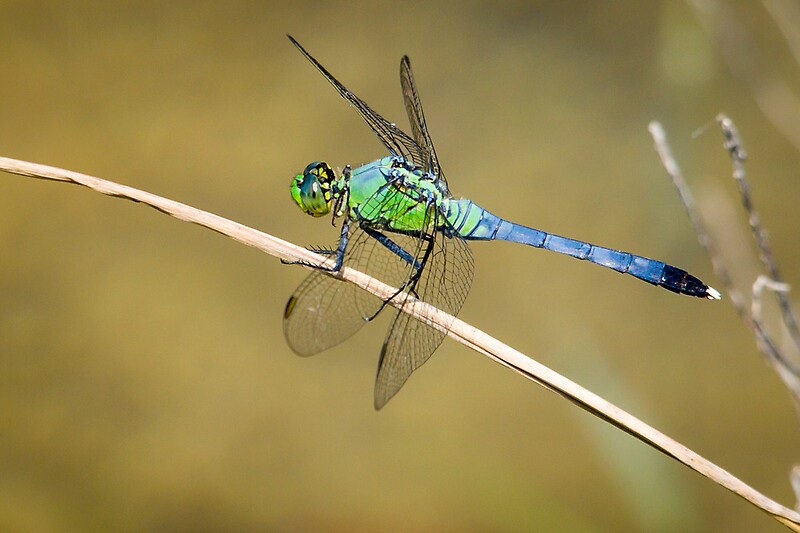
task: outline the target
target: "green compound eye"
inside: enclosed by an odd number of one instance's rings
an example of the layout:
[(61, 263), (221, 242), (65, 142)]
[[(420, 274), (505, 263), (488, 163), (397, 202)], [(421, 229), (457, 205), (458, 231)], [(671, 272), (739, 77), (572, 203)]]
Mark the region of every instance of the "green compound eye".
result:
[(291, 185), (291, 196), (297, 204), (305, 213), (317, 217), (324, 216), (330, 212), (332, 203), (331, 186), (335, 178), (335, 174), (329, 165), (324, 162), (315, 162), (308, 165), (302, 174), (295, 175)]

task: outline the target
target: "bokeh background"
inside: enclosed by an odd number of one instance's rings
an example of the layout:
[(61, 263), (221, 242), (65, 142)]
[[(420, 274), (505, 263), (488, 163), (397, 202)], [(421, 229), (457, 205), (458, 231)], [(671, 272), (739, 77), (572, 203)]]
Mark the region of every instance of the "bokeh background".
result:
[[(377, 320), (348, 342), (314, 358), (296, 358), (282, 339), (283, 304), (306, 273), (209, 231), (78, 187), (2, 174), (0, 184), (0, 529), (6, 531), (203, 530), (436, 531), (780, 531), (779, 525), (725, 490), (563, 400), (449, 340), (380, 413), (372, 410), (373, 379), (387, 320)], [(714, 116), (724, 110), (735, 119), (747, 143), (749, 179), (788, 282), (800, 285), (798, 151), (760, 110), (753, 87), (722, 57), (715, 35), (724, 12), (733, 13), (757, 48), (741, 60), (800, 88), (800, 70), (767, 7), (757, 2), (695, 4), (633, 0), (614, 2), (297, 2), (0, 2), (0, 155), (68, 168), (138, 187), (242, 222), (299, 244), (333, 243), (338, 231), (299, 212), (288, 197), (289, 178), (313, 160), (358, 164), (383, 155), (383, 148), (360, 119), (284, 37), (290, 32), (336, 76), (390, 120), (406, 125), (397, 76), (402, 53), (412, 58), (429, 126), (453, 190), (516, 222), (669, 261), (718, 284), (652, 147), (646, 124), (661, 120), (711, 226), (718, 232), (743, 281), (749, 284), (757, 270)], [(726, 300), (714, 303), (685, 298), (562, 256), (504, 243), (475, 243), (476, 278), (461, 317), (623, 407), (790, 507), (794, 501), (787, 474), (798, 457), (798, 419), (792, 401)]]

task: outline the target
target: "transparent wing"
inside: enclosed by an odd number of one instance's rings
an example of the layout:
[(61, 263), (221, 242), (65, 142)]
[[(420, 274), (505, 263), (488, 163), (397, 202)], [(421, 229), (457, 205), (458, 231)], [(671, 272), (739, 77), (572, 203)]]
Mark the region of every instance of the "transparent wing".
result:
[(342, 282), (319, 271), (314, 271), (300, 285), (287, 303), (284, 314), (284, 333), (289, 345), (298, 355), (309, 356), (325, 350), (342, 342), (354, 334), (368, 321), (370, 316), (369, 309), (377, 311), (381, 303), (379, 299), (374, 297), (375, 303), (368, 302), (362, 307), (361, 297), (358, 293), (368, 294), (351, 284)]
[(439, 164), (435, 150), (427, 128), (423, 110), (416, 87), (412, 71), (410, 60), (407, 55), (402, 57), (400, 68), (401, 85), (406, 111), (410, 122), (412, 135), (417, 144), (426, 152), (427, 159), (423, 167), (441, 180), (441, 188), (445, 194), (450, 195), (446, 180)]
[[(410, 288), (414, 296), (455, 316), (463, 305), (473, 278), (473, 259), (466, 242), (458, 237), (447, 237), (440, 231), (429, 231), (432, 241), (417, 240), (423, 243), (417, 250), (416, 260), (424, 263), (421, 276)], [(375, 409), (381, 409), (400, 389), (412, 373), (424, 363), (441, 343), (446, 334), (413, 318), (409, 315), (395, 310), (395, 314), (381, 352), (374, 396)], [(429, 226), (432, 230), (436, 225), (432, 220)], [(430, 246), (428, 258), (423, 259)]]
[[(288, 301), (284, 313), (284, 333), (290, 347), (298, 354), (304, 356), (312, 355), (341, 343), (354, 334), (380, 310), (383, 304), (382, 300), (352, 284), (340, 281), (320, 271), (314, 271), (301, 283)], [(349, 239), (344, 258), (344, 264), (366, 273), (394, 287), (402, 286), (409, 278), (410, 265), (362, 230), (356, 221), (350, 227)]]
[(401, 130), (394, 124), (389, 122), (372, 109), (362, 100), (349, 90), (335, 78), (291, 36), (286, 35), (300, 51), (323, 75), (351, 105), (355, 107), (365, 121), (386, 147), (393, 155), (401, 156), (407, 161), (428, 171), (429, 157), (427, 151), (420, 147), (418, 143)]

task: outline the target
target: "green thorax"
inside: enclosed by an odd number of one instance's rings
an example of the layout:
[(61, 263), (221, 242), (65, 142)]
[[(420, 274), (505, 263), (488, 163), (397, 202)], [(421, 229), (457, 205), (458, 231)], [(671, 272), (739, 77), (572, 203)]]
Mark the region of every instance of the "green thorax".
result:
[(418, 169), (413, 169), (391, 156), (388, 156), (352, 170), (348, 185), (349, 191), (348, 204), (350, 217), (355, 220), (368, 222), (384, 226), (393, 231), (419, 231), (428, 226), (435, 209), (439, 208), (439, 213), (446, 213), (445, 198), (437, 187), (434, 178)]
[[(476, 231), (480, 232), (481, 223), (487, 214), (483, 209), (468, 200), (456, 200), (440, 190), (435, 179), (422, 171), (397, 162), (397, 158), (388, 156), (352, 170), (349, 181), (345, 187), (349, 189), (348, 207), (350, 216), (353, 220), (369, 222), (399, 232), (427, 230), (442, 231), (448, 236), (457, 235), (464, 237), (472, 236)], [(339, 190), (345, 184), (340, 181)], [(435, 227), (429, 226), (434, 221)], [(438, 216), (432, 218), (436, 211)]]

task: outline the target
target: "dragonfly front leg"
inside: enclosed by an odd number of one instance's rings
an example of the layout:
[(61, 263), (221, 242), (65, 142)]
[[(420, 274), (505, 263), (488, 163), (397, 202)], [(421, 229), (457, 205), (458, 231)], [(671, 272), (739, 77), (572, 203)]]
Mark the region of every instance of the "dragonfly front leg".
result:
[(322, 249), (308, 248), (311, 252), (327, 256), (336, 255), (334, 266), (319, 265), (305, 261), (289, 261), (281, 260), (285, 264), (294, 264), (312, 267), (312, 268), (329, 272), (338, 272), (341, 268), (343, 263), (345, 251), (349, 240), (349, 219), (345, 219), (342, 225), (339, 242), (336, 250), (326, 249)]

